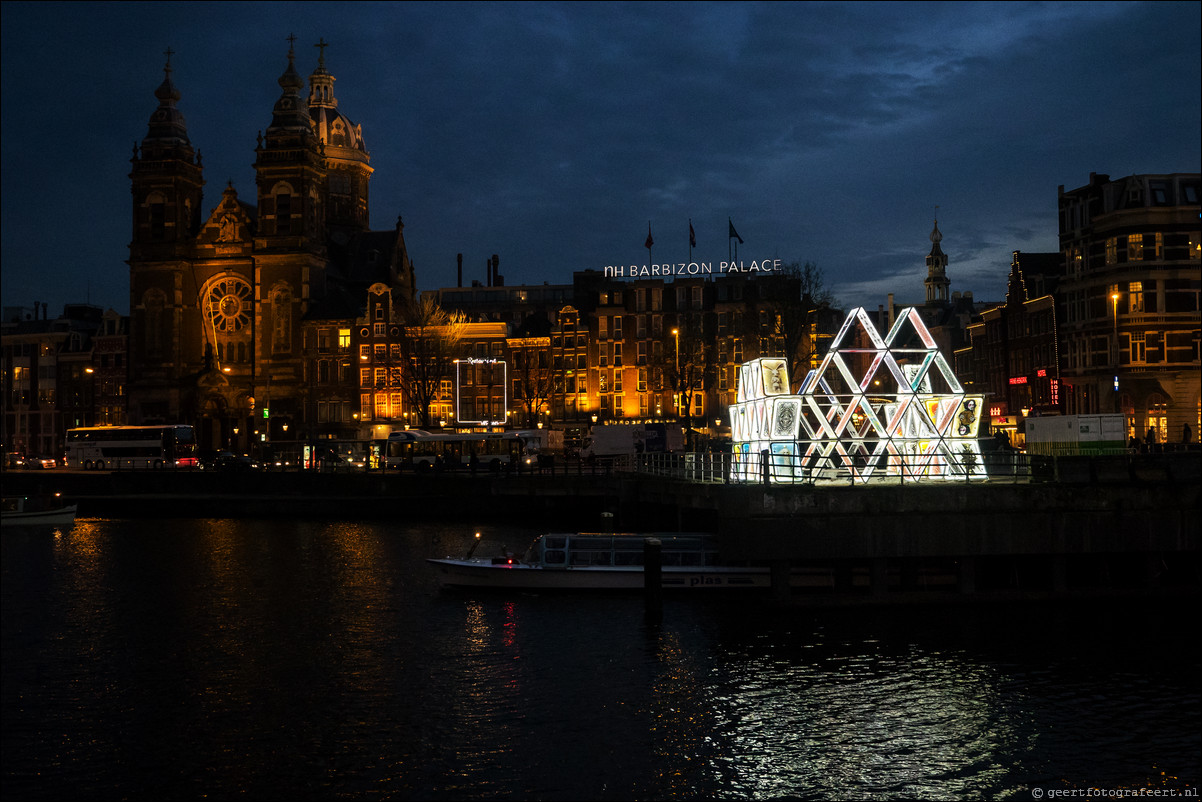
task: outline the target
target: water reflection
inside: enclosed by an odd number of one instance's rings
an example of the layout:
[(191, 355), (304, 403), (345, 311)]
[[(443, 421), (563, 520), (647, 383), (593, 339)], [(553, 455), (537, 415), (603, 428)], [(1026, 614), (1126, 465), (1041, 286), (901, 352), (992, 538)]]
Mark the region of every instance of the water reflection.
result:
[[(1120, 616), (969, 614), (862, 611), (766, 614), (763, 607), (666, 599), (660, 622), (648, 623), (640, 597), (511, 595), (440, 592), (422, 560), (468, 543), (463, 532), (377, 524), (209, 520), (132, 522), (82, 520), (69, 531), (3, 539), (4, 795), (22, 798), (276, 797), (648, 799), (733, 798), (1004, 798), (1037, 784), (1049, 787), (1132, 787), (1197, 778), (1198, 663), (1196, 644)], [(529, 532), (490, 531), (494, 542), (525, 542)]]
[(1000, 698), (998, 673), (962, 655), (929, 654), (914, 646), (901, 656), (875, 652), (846, 654), (812, 651), (814, 663), (799, 663), (774, 655), (731, 655), (715, 693), (716, 727), (728, 747), (718, 777), (733, 786), (732, 793), (758, 798), (793, 795), (803, 790), (830, 798), (861, 798), (866, 795), (895, 798), (976, 797), (1004, 774), (1004, 768), (990, 759), (1001, 747), (1012, 748), (1017, 732)]

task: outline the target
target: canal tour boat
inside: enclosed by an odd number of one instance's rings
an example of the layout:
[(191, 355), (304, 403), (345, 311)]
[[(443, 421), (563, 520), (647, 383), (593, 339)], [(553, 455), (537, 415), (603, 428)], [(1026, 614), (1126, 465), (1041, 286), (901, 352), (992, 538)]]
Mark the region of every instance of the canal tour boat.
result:
[(41, 499), (33, 499), (26, 497), (4, 497), (0, 509), (0, 524), (6, 528), (13, 526), (67, 526), (73, 523), (76, 515), (77, 505), (71, 504), (63, 504), (57, 493), (53, 498)]
[(642, 534), (554, 533), (539, 536), (522, 557), (510, 554), (492, 558), (466, 557), (431, 558), (426, 561), (435, 568), (442, 586), (531, 590), (639, 590), (644, 588), (644, 568), (645, 540), (653, 537), (661, 543), (661, 586), (665, 589), (742, 589), (771, 587), (768, 567), (719, 565), (716, 546), (711, 535), (704, 533), (646, 533)]

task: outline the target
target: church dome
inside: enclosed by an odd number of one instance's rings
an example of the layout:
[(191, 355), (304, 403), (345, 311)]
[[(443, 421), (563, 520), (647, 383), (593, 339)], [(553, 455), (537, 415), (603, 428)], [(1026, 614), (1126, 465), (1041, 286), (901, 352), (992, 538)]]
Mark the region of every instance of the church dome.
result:
[(322, 41), (318, 46), (322, 51), (317, 69), (310, 75), (309, 111), (318, 138), (325, 143), (327, 155), (334, 156), (340, 148), (344, 152), (339, 155), (343, 158), (355, 158), (355, 155), (344, 151), (356, 151), (364, 157), (368, 153), (363, 141), (361, 126), (354, 123), (338, 110), (338, 102), (334, 94), (333, 86), (335, 79), (326, 69), (324, 63), (324, 47), (328, 46)]
[(288, 67), (278, 80), (282, 93), (273, 108), (271, 124), (268, 129), (269, 134), (290, 132), (294, 134), (298, 132), (303, 136), (309, 133), (308, 112), (304, 99), (301, 95), (304, 83), (302, 77), (295, 71), (294, 60), (295, 56), (294, 49), (290, 46), (288, 54)]
[(162, 146), (190, 146), (185, 119), (182, 112), (176, 107), (181, 95), (171, 79), (170, 54), (164, 70), (164, 80), (154, 93), (159, 102), (159, 106), (152, 115), (149, 121), (147, 136), (143, 139), (143, 147)]

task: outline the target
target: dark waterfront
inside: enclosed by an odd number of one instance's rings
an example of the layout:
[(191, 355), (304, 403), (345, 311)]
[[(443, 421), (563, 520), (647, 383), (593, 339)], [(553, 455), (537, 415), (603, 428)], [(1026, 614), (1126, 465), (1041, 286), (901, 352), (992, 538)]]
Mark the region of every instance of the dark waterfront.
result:
[[(1033, 798), (1035, 789), (1197, 789), (1202, 743), (1198, 638), (1178, 602), (1124, 601), (799, 610), (734, 599), (665, 599), (661, 621), (648, 622), (641, 597), (470, 594), (440, 592), (422, 560), (466, 549), (472, 526), (285, 521), (80, 519), (70, 530), (3, 533), (3, 795), (5, 799), (380, 799)], [(537, 530), (480, 527), (487, 549), (524, 547)]]

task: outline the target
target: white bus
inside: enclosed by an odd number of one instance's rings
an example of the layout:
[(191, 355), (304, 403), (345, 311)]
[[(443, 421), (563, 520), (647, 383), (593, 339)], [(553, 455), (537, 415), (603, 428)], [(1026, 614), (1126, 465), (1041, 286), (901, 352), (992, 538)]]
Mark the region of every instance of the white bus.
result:
[(522, 459), (533, 462), (538, 452), (538, 440), (535, 431), (513, 431), (481, 433), (433, 433), (422, 430), (411, 429), (391, 432), (387, 442), (386, 467), (390, 469), (412, 468), (421, 471), (437, 468), (465, 468), (473, 466), (472, 456), (476, 458), (475, 465), (480, 469), (494, 471), (514, 466)]
[(160, 425), (156, 426), (101, 426), (70, 429), (66, 434), (65, 468), (70, 469), (98, 470), (113, 469), (157, 469), (177, 467), (190, 468), (198, 466), (197, 449), (194, 427), (187, 425)]

